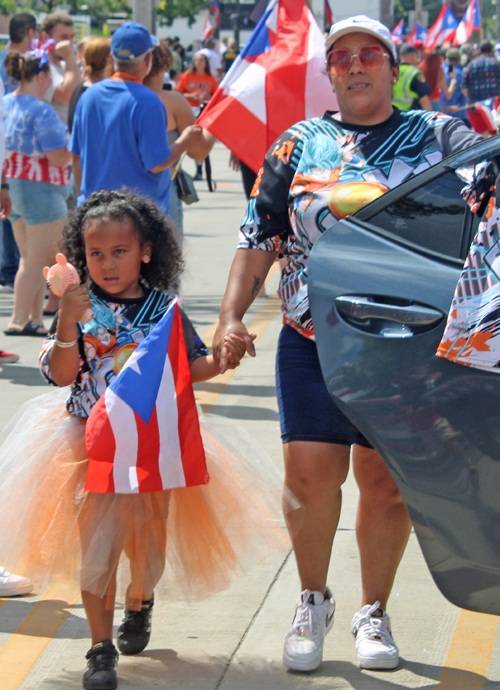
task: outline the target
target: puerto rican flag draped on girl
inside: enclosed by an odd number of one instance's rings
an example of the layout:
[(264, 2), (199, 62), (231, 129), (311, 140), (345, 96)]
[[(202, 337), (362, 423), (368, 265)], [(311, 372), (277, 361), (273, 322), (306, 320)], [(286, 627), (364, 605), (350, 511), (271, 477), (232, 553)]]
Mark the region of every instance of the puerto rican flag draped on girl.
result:
[(433, 50), (444, 42), (453, 40), (454, 35), (459, 23), (449, 6), (445, 4), (442, 9), (436, 21), (428, 31), (424, 46), (426, 50)]
[(292, 125), (301, 120), (323, 115), (326, 110), (338, 108), (325, 68), (325, 40), (305, 0), (271, 0), (240, 55), (236, 59), (196, 123), (207, 129), (222, 142), (241, 160), (256, 172), (260, 169), (267, 151), (276, 138)]
[(405, 43), (411, 45), (415, 41), (419, 40), (425, 43), (428, 31), (422, 26), (420, 24), (416, 23), (413, 28), (406, 40)]
[(209, 6), (207, 11), (207, 15), (203, 26), (202, 33), (202, 39), (204, 40), (213, 36), (214, 36), (219, 26), (220, 20), (220, 15), (219, 6), (217, 0), (212, 0)]
[(477, 30), (481, 28), (481, 22), (479, 6), (477, 0), (472, 0), (467, 9), (465, 14), (457, 28), (453, 42), (453, 46), (458, 46), (468, 41), (474, 30)]
[(174, 300), (166, 313), (150, 333), (133, 353), (92, 410), (86, 425), (86, 443), (89, 460), (85, 490), (98, 493), (137, 494), (202, 484), (209, 480), (192, 385), (178, 302)]
[(397, 46), (401, 42), (403, 38), (404, 28), (404, 19), (401, 19), (398, 23), (394, 28), (391, 33), (394, 42)]

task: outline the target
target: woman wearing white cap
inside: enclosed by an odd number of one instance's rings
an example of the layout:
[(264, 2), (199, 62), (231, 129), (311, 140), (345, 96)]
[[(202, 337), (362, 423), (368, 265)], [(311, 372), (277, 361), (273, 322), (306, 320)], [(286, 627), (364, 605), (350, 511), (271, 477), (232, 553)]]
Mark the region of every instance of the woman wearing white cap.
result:
[[(351, 445), (354, 474), (360, 490), (356, 528), (361, 563), (362, 591), (361, 609), (353, 618), (352, 626), (360, 667), (390, 669), (398, 666), (398, 649), (393, 640), (385, 608), (410, 531), (410, 520), (401, 496), (381, 457), (331, 400), (322, 377), (315, 344), (307, 290), (308, 257), (315, 240), (335, 222), (453, 152), (471, 145), (478, 138), (458, 120), (423, 110), (400, 112), (391, 105), (392, 87), (398, 79), (397, 53), (388, 28), (365, 16), (355, 16), (333, 25), (326, 43), (328, 72), (338, 99), (339, 111), (297, 124), (284, 133), (269, 150), (247, 208), (214, 342), (214, 352), (218, 357), (225, 337), (234, 332), (245, 338), (249, 354), (255, 355), (251, 338), (242, 323), (243, 316), (257, 294), (275, 258), (281, 253), (288, 259), (279, 287), (285, 317), (277, 352), (277, 389), (287, 485), (305, 509), (302, 525), (289, 525), (302, 586), (292, 627), (285, 640), (283, 660), (286, 667), (300, 671), (312, 671), (322, 662), (324, 637), (332, 627), (335, 602), (326, 582), (332, 547), (341, 507), (341, 487), (348, 473)], [(221, 371), (227, 365), (221, 357)]]

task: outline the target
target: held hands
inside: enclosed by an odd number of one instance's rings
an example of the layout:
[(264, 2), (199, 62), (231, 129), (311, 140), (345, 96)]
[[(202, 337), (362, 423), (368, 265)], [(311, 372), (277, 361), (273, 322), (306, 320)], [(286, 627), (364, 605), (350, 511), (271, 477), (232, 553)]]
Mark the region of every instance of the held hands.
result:
[(224, 324), (220, 321), (214, 337), (213, 346), (213, 353), (214, 359), (218, 362), (221, 374), (225, 373), (228, 369), (235, 369), (246, 352), (252, 357), (255, 357), (255, 349), (253, 343), (256, 338), (256, 334), (249, 334), (246, 328), (241, 322), (237, 322)]
[[(239, 366), (240, 361), (244, 356), (247, 350), (245, 340), (241, 337), (233, 333), (232, 333), (224, 337), (224, 343), (221, 349), (221, 355), (220, 359), (221, 373), (229, 369), (234, 369)], [(256, 335), (251, 334), (249, 337), (252, 341), (256, 339)], [(222, 364), (223, 360), (225, 364), (225, 368), (222, 372)]]

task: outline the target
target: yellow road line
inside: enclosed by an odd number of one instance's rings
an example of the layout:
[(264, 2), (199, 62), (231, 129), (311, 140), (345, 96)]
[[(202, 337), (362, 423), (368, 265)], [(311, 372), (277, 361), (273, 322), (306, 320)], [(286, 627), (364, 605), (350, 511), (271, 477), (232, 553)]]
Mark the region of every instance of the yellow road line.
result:
[(74, 585), (67, 585), (55, 582), (44, 594), (11, 636), (0, 651), (0, 662), (2, 690), (16, 690), (26, 677), (34, 665), (70, 614), (72, 609), (78, 602), (80, 598), (80, 590)]
[(456, 625), (440, 675), (436, 690), (483, 690), (484, 683), (490, 662), (499, 623), (499, 618), (493, 615), (481, 614), (465, 610), (460, 610)]

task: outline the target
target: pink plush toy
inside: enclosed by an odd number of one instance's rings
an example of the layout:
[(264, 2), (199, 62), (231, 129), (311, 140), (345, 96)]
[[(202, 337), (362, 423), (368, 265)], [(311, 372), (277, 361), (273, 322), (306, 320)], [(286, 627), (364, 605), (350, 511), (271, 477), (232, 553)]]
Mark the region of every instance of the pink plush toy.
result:
[[(76, 268), (68, 262), (64, 254), (58, 253), (56, 256), (56, 264), (50, 267), (44, 267), (43, 271), (43, 275), (47, 282), (49, 287), (54, 294), (59, 297), (63, 296), (66, 289), (69, 285), (80, 284), (80, 279)], [(84, 313), (80, 322), (85, 324), (93, 318), (93, 311), (89, 308)]]

